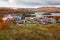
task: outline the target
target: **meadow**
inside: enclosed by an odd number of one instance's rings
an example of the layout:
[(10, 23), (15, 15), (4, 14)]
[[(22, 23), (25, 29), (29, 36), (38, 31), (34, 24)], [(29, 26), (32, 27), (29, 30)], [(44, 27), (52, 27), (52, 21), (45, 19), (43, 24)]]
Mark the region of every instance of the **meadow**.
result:
[(0, 29), (0, 40), (60, 40), (60, 23), (50, 24), (44, 25), (37, 23), (25, 23), (25, 24), (13, 25), (15, 24), (12, 25), (8, 28), (4, 27), (1, 31)]

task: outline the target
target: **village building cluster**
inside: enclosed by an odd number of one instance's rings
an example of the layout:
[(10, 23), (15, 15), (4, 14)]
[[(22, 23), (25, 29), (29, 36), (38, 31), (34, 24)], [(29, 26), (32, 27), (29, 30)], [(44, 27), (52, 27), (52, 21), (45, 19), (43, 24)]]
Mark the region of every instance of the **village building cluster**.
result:
[(60, 22), (60, 13), (53, 13), (41, 12), (36, 12), (33, 14), (27, 14), (27, 15), (23, 17), (23, 15), (21, 14), (16, 13), (18, 14), (8, 14), (4, 15), (3, 20), (5, 21), (9, 20), (11, 23), (22, 24), (28, 22), (35, 22), (35, 21), (41, 24), (42, 24), (55, 23)]
[(37, 9), (31, 8), (0, 8), (0, 14), (1, 12), (0, 17), (1, 15), (4, 22), (9, 21), (10, 21), (11, 24), (22, 24), (28, 22), (37, 22), (41, 24), (42, 24), (55, 23), (60, 22), (60, 12), (47, 12), (43, 11), (45, 12), (39, 11), (41, 12), (37, 11), (35, 10)]

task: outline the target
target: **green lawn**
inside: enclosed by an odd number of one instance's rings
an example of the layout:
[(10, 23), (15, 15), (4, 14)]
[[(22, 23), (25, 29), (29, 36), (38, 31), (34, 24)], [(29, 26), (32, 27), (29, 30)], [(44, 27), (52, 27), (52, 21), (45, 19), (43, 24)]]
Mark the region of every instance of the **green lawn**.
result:
[(60, 40), (60, 23), (53, 24), (41, 25), (43, 24), (33, 23), (28, 23), (24, 24), (20, 24), (19, 26), (17, 25), (11, 25), (10, 28), (4, 28), (1, 30), (0, 31), (0, 40)]

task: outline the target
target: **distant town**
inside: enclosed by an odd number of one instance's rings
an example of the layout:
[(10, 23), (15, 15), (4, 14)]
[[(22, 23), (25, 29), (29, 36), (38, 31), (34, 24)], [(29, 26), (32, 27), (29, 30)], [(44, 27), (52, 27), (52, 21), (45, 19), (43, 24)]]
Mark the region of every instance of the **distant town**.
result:
[[(36, 21), (39, 22), (37, 21), (41, 22), (40, 18), (41, 19), (42, 17), (42, 20), (46, 22), (46, 23), (50, 21), (45, 21), (48, 20), (50, 18), (51, 21), (49, 22), (55, 23), (55, 22), (60, 21), (60, 8), (58, 7), (41, 7), (39, 8), (0, 8), (0, 14), (3, 18), (4, 22), (5, 21), (9, 19), (10, 21), (13, 20), (20, 22), (22, 21), (20, 20), (24, 20), (24, 22), (28, 21), (29, 19), (31, 21), (32, 20)], [(43, 19), (46, 18), (46, 20)], [(51, 19), (52, 17), (53, 19), (54, 20)], [(38, 19), (39, 19), (39, 20), (38, 21)], [(53, 21), (53, 22), (52, 22), (52, 21)]]

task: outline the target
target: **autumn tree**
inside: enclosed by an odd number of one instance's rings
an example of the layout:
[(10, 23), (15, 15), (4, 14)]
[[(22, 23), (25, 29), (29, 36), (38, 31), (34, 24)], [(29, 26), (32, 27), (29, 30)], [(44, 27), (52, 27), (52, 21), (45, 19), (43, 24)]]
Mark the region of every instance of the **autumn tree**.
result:
[(11, 21), (7, 20), (4, 25), (5, 27), (9, 28), (10, 26), (10, 22)]
[(1, 16), (0, 17), (0, 30), (3, 28), (4, 24), (4, 22)]

